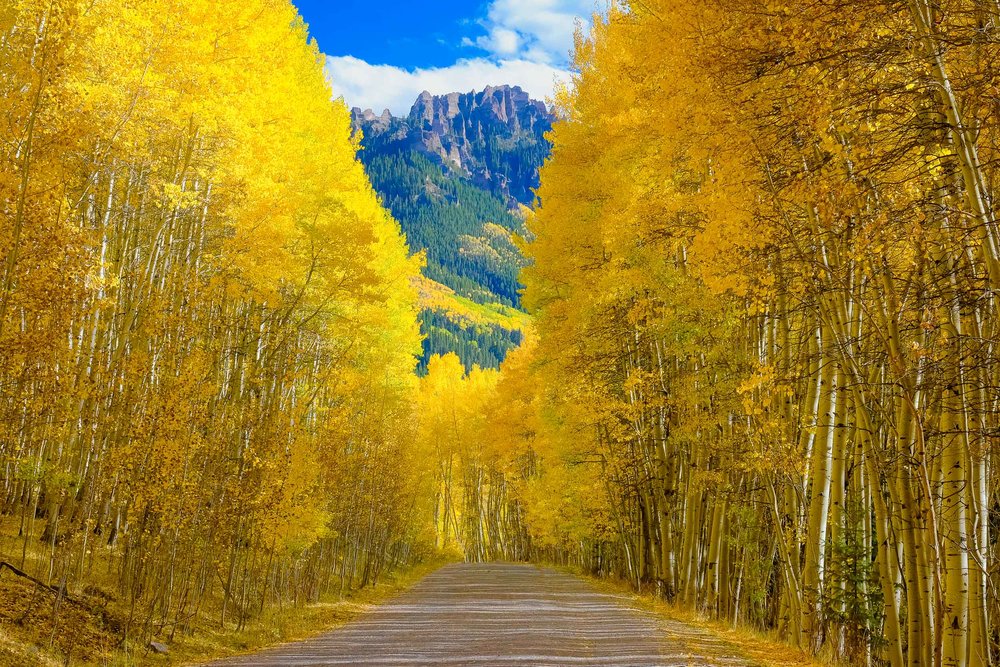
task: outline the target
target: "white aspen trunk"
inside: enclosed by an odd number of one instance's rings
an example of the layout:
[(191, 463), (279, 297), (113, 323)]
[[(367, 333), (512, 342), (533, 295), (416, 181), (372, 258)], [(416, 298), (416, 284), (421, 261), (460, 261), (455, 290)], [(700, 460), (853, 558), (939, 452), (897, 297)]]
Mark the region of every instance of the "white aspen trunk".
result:
[(969, 663), (970, 667), (985, 667), (992, 664), (990, 652), (989, 600), (987, 588), (988, 576), (989, 541), (987, 473), (986, 456), (982, 455), (977, 457), (970, 452), (969, 469), (972, 477), (967, 487), (969, 491), (968, 498), (970, 521), (970, 590)]
[[(844, 539), (845, 519), (847, 452), (847, 421), (848, 395), (846, 389), (846, 375), (838, 364), (835, 373), (835, 390), (832, 431), (830, 487), (828, 543), (837, 545)], [(823, 582), (825, 588), (837, 587), (838, 591), (836, 606), (836, 614), (842, 618), (846, 611), (845, 582), (842, 577), (835, 581), (828, 580)], [(828, 624), (827, 633), (827, 641), (833, 643), (834, 655), (843, 655), (845, 627), (840, 626), (834, 627)]]
[(969, 606), (969, 563), (966, 500), (966, 489), (967, 479), (963, 446), (963, 425), (960, 417), (961, 403), (961, 389), (957, 382), (957, 377), (953, 377), (952, 384), (944, 389), (945, 396), (942, 414), (942, 434), (945, 439), (942, 461), (943, 475), (941, 524), (944, 547), (945, 585), (944, 590), (942, 662), (942, 667), (962, 667), (968, 664)]
[(828, 355), (829, 334), (825, 326), (822, 335), (820, 366), (820, 407), (818, 413), (818, 423), (812, 461), (808, 525), (805, 536), (806, 548), (802, 577), (803, 595), (801, 636), (800, 645), (815, 653), (821, 644), (822, 619), (821, 597), (825, 571), (825, 553), (827, 540), (834, 432), (833, 426), (837, 395), (834, 379), (835, 362)]
[(705, 606), (706, 610), (714, 616), (719, 612), (718, 603), (720, 580), (720, 568), (719, 563), (722, 544), (722, 530), (723, 520), (726, 510), (725, 501), (720, 499), (714, 504), (712, 515), (707, 562), (706, 561)]
[[(876, 551), (876, 562), (883, 599), (883, 611), (885, 615), (883, 630), (886, 645), (885, 656), (891, 667), (904, 667), (903, 638), (896, 587), (898, 579), (897, 574), (897, 551), (895, 542), (890, 536), (890, 514), (880, 487), (880, 476), (875, 463), (877, 459), (871, 434), (875, 431), (867, 409), (861, 398), (859, 392), (855, 392), (855, 412), (859, 423), (858, 436), (862, 442), (862, 451), (869, 493), (874, 513), (874, 523), (877, 542)], [(887, 485), (892, 486), (891, 478)]]

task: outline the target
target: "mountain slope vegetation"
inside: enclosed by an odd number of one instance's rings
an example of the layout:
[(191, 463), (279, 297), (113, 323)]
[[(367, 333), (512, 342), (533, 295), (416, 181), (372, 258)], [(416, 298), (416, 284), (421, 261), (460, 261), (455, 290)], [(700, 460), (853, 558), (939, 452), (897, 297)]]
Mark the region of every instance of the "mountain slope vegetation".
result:
[(553, 119), (542, 103), (532, 100), (517, 87), (499, 86), (476, 93), (435, 96), (421, 94), (406, 118), (394, 118), (387, 110), (380, 117), (369, 111), (353, 110), (354, 127), (363, 133), (361, 159), (378, 194), (401, 225), (412, 251), (424, 251), (426, 263), (422, 274), (460, 297), (484, 306), (475, 325), (459, 315), (463, 307), (439, 297), (433, 304), (425, 303), (421, 318), (426, 339), (419, 369), (422, 373), (431, 354), (457, 351), (465, 366), (498, 367), (508, 352), (522, 340), (521, 326), (525, 319), (489, 318), (488, 313), (520, 308), (519, 273), (526, 263), (516, 239), (526, 235), (524, 207), (533, 203), (539, 168), (550, 151), (545, 135), (551, 128)]

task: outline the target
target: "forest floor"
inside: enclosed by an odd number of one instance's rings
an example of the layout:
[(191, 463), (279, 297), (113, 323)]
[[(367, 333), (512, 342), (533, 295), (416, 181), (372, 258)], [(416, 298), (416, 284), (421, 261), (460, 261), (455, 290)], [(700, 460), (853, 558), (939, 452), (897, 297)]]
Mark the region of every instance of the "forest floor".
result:
[(35, 582), (6, 567), (0, 566), (0, 667), (52, 667), (97, 665), (113, 667), (190, 665), (261, 649), (281, 643), (305, 639), (349, 622), (375, 606), (404, 591), (448, 561), (442, 559), (429, 561), (408, 569), (383, 575), (376, 586), (348, 592), (342, 598), (335, 595), (316, 603), (268, 609), (240, 630), (219, 628), (218, 616), (196, 619), (187, 633), (177, 635), (168, 644), (168, 654), (156, 655), (146, 645), (121, 647), (121, 629), (128, 612), (107, 591), (113, 588), (96, 583), (65, 598), (41, 582)]

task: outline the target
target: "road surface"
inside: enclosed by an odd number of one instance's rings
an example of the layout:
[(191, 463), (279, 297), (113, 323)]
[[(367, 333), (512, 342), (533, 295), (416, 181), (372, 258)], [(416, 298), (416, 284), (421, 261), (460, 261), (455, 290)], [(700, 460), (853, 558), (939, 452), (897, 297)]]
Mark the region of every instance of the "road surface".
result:
[(529, 565), (491, 564), (461, 564), (447, 566), (430, 575), (406, 593), (342, 627), (309, 640), (288, 644), (254, 654), (213, 663), (211, 667), (282, 667), (379, 665), (384, 667), (424, 665), (437, 666), (540, 667), (544, 666), (643, 667), (706, 665), (743, 667), (748, 664), (715, 638), (695, 628), (667, 620), (630, 606), (627, 599), (594, 591), (583, 581), (570, 575)]

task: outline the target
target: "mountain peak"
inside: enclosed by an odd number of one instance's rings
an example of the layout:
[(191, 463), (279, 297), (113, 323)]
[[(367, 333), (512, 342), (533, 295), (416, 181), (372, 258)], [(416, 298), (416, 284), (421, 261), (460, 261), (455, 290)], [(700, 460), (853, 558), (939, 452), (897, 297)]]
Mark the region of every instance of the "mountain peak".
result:
[(528, 97), (527, 93), (521, 88), (515, 85), (513, 86), (505, 84), (496, 86), (487, 85), (481, 93), (484, 97), (491, 96), (498, 93), (502, 95), (515, 95)]
[(353, 107), (351, 111), (352, 126), (356, 129), (365, 126), (370, 129), (367, 131), (384, 132), (391, 124), (393, 117), (389, 109), (384, 109), (381, 115), (377, 116), (371, 108), (363, 110), (358, 107)]
[(519, 86), (499, 85), (486, 87), (481, 91), (436, 95), (424, 90), (415, 101), (407, 117), (377, 116), (371, 110), (351, 112), (355, 128), (363, 130), (365, 138), (384, 142), (403, 141), (410, 148), (429, 156), (446, 168), (505, 198), (513, 209), (518, 203), (530, 204), (534, 196), (532, 191), (537, 185), (537, 167), (516, 168), (512, 174), (510, 164), (500, 165), (494, 153), (498, 142), (511, 147), (539, 146), (531, 151), (548, 154), (548, 145), (544, 138), (555, 119), (543, 102), (535, 100)]

